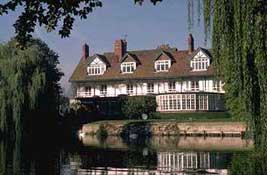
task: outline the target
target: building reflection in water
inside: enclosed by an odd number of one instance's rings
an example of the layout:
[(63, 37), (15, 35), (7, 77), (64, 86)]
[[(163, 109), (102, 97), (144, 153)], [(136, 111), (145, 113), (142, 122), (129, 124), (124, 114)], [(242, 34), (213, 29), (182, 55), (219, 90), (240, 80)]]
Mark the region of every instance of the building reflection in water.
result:
[[(192, 173), (195, 174), (212, 174), (227, 175), (227, 168), (231, 159), (232, 153), (214, 152), (162, 152), (150, 153), (144, 155), (144, 151), (142, 152), (134, 152), (135, 157), (132, 157), (131, 153), (127, 151), (122, 151), (118, 153), (113, 156), (109, 155), (112, 151), (103, 150), (103, 152), (98, 152), (101, 150), (94, 150), (94, 154), (88, 154), (79, 158), (77, 156), (73, 156), (70, 162), (71, 167), (69, 168), (73, 170), (73, 174), (82, 175), (159, 175), (163, 174), (172, 175), (176, 174), (179, 175), (183, 175)], [(155, 159), (149, 161), (145, 159)], [(114, 163), (111, 159), (116, 160)], [(156, 156), (152, 155), (156, 154)]]
[(200, 152), (161, 152), (159, 153), (158, 154), (158, 158), (157, 171), (161, 173), (186, 172), (192, 172), (213, 173), (220, 174), (222, 175), (227, 174), (227, 165), (226, 160), (230, 158), (230, 156), (225, 153), (224, 154), (220, 153)]

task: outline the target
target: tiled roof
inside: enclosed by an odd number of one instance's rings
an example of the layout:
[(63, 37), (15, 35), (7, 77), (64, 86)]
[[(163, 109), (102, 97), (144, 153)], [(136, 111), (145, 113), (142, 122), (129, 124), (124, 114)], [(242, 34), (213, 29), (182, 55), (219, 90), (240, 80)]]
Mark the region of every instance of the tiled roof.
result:
[(107, 69), (103, 75), (88, 76), (86, 70), (87, 64), (93, 60), (94, 56), (84, 59), (82, 58), (76, 67), (69, 81), (72, 82), (84, 82), (89, 81), (93, 82), (104, 81), (134, 80), (140, 80), (147, 79), (145, 80), (164, 79), (176, 79), (188, 77), (193, 77), (214, 76), (214, 70), (212, 65), (209, 66), (207, 71), (192, 71), (190, 67), (190, 59), (201, 49), (206, 55), (211, 56), (211, 53), (207, 49), (199, 48), (189, 55), (188, 50), (182, 50), (178, 51), (174, 48), (171, 49), (165, 50), (163, 51), (174, 60), (168, 72), (155, 72), (154, 67), (154, 62), (157, 57), (162, 53), (161, 49), (146, 50), (136, 51), (129, 51), (127, 52), (136, 57), (140, 63), (136, 69), (133, 73), (125, 74), (120, 73), (120, 62), (118, 58), (112, 53), (104, 53), (104, 55), (100, 55), (107, 61), (110, 66)]

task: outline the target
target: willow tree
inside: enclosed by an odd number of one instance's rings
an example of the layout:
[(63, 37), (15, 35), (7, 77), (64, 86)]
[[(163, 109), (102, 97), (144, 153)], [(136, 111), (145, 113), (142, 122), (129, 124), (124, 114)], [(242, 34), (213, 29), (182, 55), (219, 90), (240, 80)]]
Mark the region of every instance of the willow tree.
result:
[(266, 1), (262, 0), (204, 0), (204, 16), (206, 27), (211, 29), (213, 56), (217, 70), (223, 77), (225, 81), (226, 99), (227, 105), (234, 117), (238, 117), (248, 122), (248, 123), (254, 134), (254, 138), (256, 145), (260, 148), (266, 148), (267, 138), (267, 56), (267, 52), (266, 48), (267, 40), (266, 32), (267, 28), (267, 5)]
[(12, 39), (9, 43), (0, 45), (0, 130), (3, 135), (14, 138), (19, 138), (24, 135), (28, 134), (41, 133), (38, 131), (45, 131), (47, 132), (53, 129), (57, 121), (58, 105), (58, 98), (60, 91), (60, 87), (58, 82), (61, 78), (62, 74), (57, 67), (58, 63), (58, 57), (56, 53), (50, 49), (46, 44), (39, 40), (32, 40), (27, 43), (27, 49), (22, 50), (16, 47), (16, 41)]

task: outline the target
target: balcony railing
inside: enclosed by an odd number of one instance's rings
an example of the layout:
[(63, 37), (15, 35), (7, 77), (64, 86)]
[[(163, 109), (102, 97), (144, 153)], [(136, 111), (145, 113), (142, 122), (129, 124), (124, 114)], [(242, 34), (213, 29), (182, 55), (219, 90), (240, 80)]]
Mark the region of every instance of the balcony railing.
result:
[(209, 90), (191, 89), (183, 89), (182, 91), (172, 90), (166, 89), (166, 90), (158, 92), (158, 91), (137, 92), (133, 91), (122, 93), (116, 92), (105, 92), (94, 94), (95, 93), (85, 92), (77, 92), (77, 97), (80, 97), (84, 98), (96, 96), (105, 97), (115, 97), (121, 95), (135, 96), (139, 96), (153, 94), (157, 94), (174, 93), (182, 93), (184, 92), (188, 93), (193, 92), (191, 93), (204, 92), (222, 93), (225, 93), (222, 91)]
[(92, 94), (89, 92), (77, 92), (77, 97), (92, 97)]

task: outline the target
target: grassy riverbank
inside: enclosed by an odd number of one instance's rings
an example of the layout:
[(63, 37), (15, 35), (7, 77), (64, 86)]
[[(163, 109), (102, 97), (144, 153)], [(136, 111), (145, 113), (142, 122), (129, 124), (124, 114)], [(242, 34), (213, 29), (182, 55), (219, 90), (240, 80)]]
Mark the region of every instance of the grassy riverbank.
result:
[(200, 113), (155, 113), (150, 119), (144, 120), (135, 120), (131, 119), (119, 120), (105, 120), (92, 122), (97, 124), (109, 122), (116, 123), (124, 123), (124, 124), (136, 122), (143, 122), (147, 123), (152, 122), (167, 122), (171, 121), (180, 122), (228, 122), (237, 121), (231, 117), (229, 113), (223, 112), (204, 112)]

